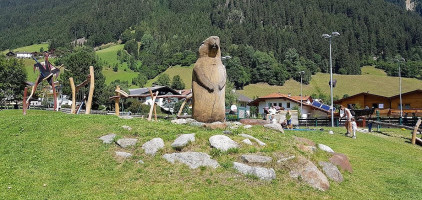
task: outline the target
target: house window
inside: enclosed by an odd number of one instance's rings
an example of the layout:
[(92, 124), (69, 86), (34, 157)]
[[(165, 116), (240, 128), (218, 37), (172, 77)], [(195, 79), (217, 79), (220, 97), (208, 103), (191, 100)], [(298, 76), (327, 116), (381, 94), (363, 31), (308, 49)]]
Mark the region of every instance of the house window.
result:
[(271, 107), (272, 105), (272, 103), (268, 103), (268, 107)]
[(286, 108), (290, 108), (290, 103), (288, 101)]
[(404, 104), (404, 109), (411, 109), (411, 108), (410, 104)]
[(384, 109), (384, 104), (380, 104), (379, 103), (378, 108), (383, 109)]
[(273, 103), (273, 106), (277, 106), (277, 103)]
[(278, 107), (282, 107), (282, 103), (277, 104), (280, 106)]

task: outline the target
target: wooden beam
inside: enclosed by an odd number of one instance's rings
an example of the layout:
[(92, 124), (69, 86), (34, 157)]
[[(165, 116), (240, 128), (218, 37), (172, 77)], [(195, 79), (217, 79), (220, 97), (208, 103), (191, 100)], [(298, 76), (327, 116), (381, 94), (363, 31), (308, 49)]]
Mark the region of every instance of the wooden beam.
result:
[(90, 114), (92, 103), (93, 96), (95, 87), (95, 82), (94, 71), (94, 67), (92, 66), (90, 66), (90, 85), (88, 99), (86, 105), (86, 113), (84, 114)]
[(115, 90), (116, 93), (120, 93), (122, 95), (126, 98), (130, 97), (129, 96), (125, 91), (121, 90)]
[[(368, 123), (372, 123), (376, 125), (386, 126), (391, 127), (400, 128), (404, 128), (409, 130), (413, 130), (414, 128), (414, 127), (402, 125), (389, 123), (376, 121), (371, 120), (369, 121), (368, 122)], [(421, 132), (422, 132), (422, 129), (418, 128), (418, 131)]]
[[(161, 96), (157, 96), (157, 98), (177, 98), (181, 99), (189, 97), (186, 95), (159, 95)], [(148, 94), (144, 94), (142, 95), (129, 95), (125, 98), (142, 98), (149, 97), (152, 95)], [(116, 96), (111, 96), (113, 97), (109, 97), (109, 99), (113, 99), (118, 97)], [(153, 95), (155, 95), (154, 93)]]
[(412, 136), (412, 142), (411, 140), (412, 144), (416, 144), (416, 135), (419, 127), (421, 123), (421, 119), (418, 119), (418, 120), (415, 127), (414, 128)]
[(152, 111), (153, 113), (156, 98), (158, 95), (158, 90), (155, 95), (155, 97), (153, 94), (150, 88), (149, 90), (152, 101), (151, 107), (150, 110), (148, 117), (148, 121), (151, 121), (152, 117)]
[(181, 113), (187, 101), (191, 98), (192, 98), (192, 95), (190, 95), (186, 96), (186, 97), (180, 108), (178, 112), (177, 117), (180, 118)]
[(82, 87), (89, 83), (91, 80), (90, 76), (88, 76), (86, 80), (80, 84), (76, 86), (76, 90), (78, 90)]
[(27, 95), (28, 87), (26, 87), (24, 88), (23, 103), (23, 115), (26, 115), (27, 107), (28, 107), (26, 102), (27, 100)]
[[(115, 92), (117, 93), (116, 94), (117, 98), (113, 99), (115, 100), (115, 115), (118, 116), (119, 116), (119, 105), (120, 97), (120, 93)], [(116, 90), (120, 90), (120, 87), (118, 86), (116, 86)]]
[(73, 78), (71, 76), (69, 79), (71, 88), (72, 96), (71, 114), (75, 114), (76, 100), (76, 90)]

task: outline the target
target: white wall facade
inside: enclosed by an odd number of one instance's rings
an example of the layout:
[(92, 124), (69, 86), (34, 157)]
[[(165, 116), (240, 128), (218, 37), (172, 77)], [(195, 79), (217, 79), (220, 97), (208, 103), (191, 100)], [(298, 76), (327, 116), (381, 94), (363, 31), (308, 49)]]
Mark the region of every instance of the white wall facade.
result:
[[(286, 111), (287, 110), (292, 110), (292, 108), (296, 106), (300, 107), (300, 104), (297, 103), (289, 100), (283, 99), (270, 99), (263, 101), (259, 102), (259, 113), (263, 114), (264, 113), (264, 109), (265, 107), (269, 107), (269, 104), (271, 104), (271, 106), (275, 106), (284, 107)], [(289, 104), (291, 105), (288, 105)]]
[(16, 56), (18, 58), (31, 58), (32, 56), (32, 54), (30, 53), (17, 53)]

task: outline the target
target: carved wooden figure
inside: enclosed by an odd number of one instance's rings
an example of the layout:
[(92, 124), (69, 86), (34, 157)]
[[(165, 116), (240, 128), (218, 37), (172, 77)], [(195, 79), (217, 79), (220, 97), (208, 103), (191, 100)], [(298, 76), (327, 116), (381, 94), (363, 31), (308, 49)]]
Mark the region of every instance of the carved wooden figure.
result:
[(193, 111), (192, 115), (195, 120), (208, 123), (219, 121), (224, 121), (225, 117), (225, 95), (226, 73), (225, 67), (222, 63), (219, 37), (215, 36), (211, 36), (205, 40), (199, 48), (199, 57), (194, 66), (192, 77), (192, 89), (193, 97), (192, 101)]

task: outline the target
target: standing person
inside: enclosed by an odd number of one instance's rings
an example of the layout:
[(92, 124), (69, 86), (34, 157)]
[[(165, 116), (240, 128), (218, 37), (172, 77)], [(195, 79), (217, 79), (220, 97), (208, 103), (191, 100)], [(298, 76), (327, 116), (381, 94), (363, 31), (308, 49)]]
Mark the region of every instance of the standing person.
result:
[(341, 118), (345, 117), (346, 118), (345, 127), (347, 132), (346, 133), (347, 136), (351, 136), (350, 135), (352, 128), (351, 120), (353, 117), (353, 116), (348, 108), (347, 108), (343, 106), (341, 106), (340, 109), (340, 116)]
[(269, 113), (269, 119), (271, 123), (272, 121), (272, 120), (276, 112), (276, 111), (273, 106), (271, 108), (270, 106)]
[(352, 136), (353, 139), (357, 139), (356, 138), (357, 124), (354, 117), (353, 119), (352, 117), (351, 123), (353, 135)]
[(287, 123), (287, 128), (289, 128), (290, 130), (291, 124), (291, 115), (289, 110), (288, 110), (285, 117), (286, 117)]

